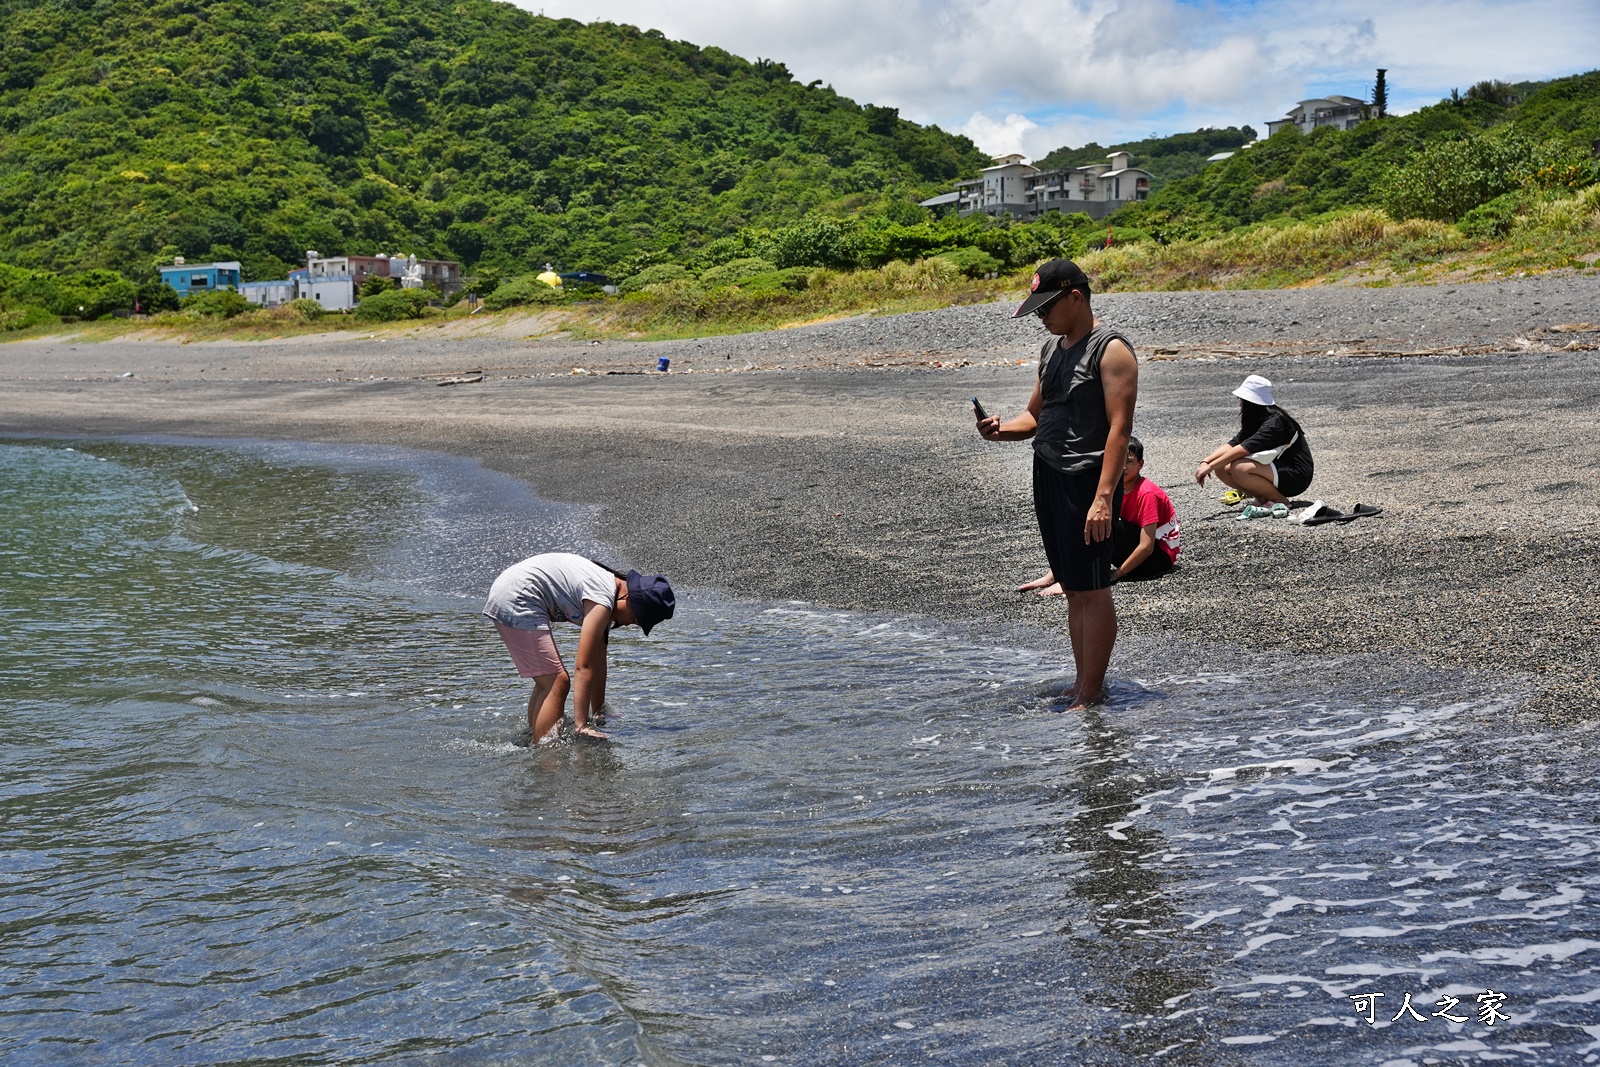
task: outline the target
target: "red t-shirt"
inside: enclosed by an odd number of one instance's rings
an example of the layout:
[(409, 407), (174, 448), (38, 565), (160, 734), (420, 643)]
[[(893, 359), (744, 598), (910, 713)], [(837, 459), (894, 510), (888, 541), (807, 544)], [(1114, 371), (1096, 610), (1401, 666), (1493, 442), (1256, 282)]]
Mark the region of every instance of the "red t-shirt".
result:
[(1165, 553), (1170, 561), (1175, 562), (1179, 553), (1180, 529), (1175, 507), (1164, 490), (1148, 478), (1140, 477), (1133, 490), (1124, 492), (1120, 513), (1121, 518), (1141, 527), (1155, 525), (1155, 543)]

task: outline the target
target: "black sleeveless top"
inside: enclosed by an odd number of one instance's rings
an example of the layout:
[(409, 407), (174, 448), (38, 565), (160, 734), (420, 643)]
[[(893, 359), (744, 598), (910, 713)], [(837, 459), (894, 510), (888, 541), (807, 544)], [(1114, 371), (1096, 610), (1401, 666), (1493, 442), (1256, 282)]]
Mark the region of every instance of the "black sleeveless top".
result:
[(1053, 336), (1042, 345), (1040, 360), (1041, 408), (1034, 440), (1034, 451), (1047, 465), (1064, 474), (1098, 473), (1102, 468), (1104, 450), (1110, 427), (1101, 377), (1101, 362), (1106, 348), (1112, 340), (1121, 340), (1132, 352), (1132, 346), (1120, 333), (1098, 326), (1074, 344), (1063, 348), (1061, 336)]

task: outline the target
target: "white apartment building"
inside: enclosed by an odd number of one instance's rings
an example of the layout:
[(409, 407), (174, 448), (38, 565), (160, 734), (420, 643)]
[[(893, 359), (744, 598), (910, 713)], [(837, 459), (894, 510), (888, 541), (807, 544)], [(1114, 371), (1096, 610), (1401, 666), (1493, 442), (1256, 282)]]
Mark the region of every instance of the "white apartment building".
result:
[(1129, 165), (1129, 153), (1116, 151), (1108, 156), (1108, 162), (1081, 167), (1041, 170), (1026, 163), (1020, 155), (1001, 156), (977, 178), (958, 182), (955, 191), (921, 202), (925, 208), (953, 207), (962, 215), (978, 212), (993, 215), (1007, 214), (1027, 218), (1036, 217), (1049, 211), (1084, 212), (1097, 219), (1105, 217), (1128, 203), (1145, 200), (1150, 193), (1151, 173)]
[(1148, 199), (1152, 174), (1147, 171), (1129, 166), (1130, 155), (1126, 152), (1113, 152), (1108, 157), (1108, 163), (1038, 172), (1027, 180), (1027, 195), (1035, 215), (1054, 210), (1066, 212), (1083, 211), (1095, 218), (1102, 218), (1128, 203)]
[(1341, 95), (1331, 97), (1302, 100), (1282, 119), (1267, 121), (1268, 137), (1287, 126), (1292, 126), (1302, 133), (1310, 133), (1313, 129), (1329, 126), (1337, 129), (1348, 130), (1366, 119), (1370, 106), (1364, 101)]

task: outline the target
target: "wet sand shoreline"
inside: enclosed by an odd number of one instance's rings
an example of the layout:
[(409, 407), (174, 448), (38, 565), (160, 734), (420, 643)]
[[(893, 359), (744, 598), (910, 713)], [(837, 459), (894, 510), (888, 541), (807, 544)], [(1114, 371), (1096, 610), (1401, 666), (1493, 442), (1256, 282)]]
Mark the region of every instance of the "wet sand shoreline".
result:
[[(465, 455), (525, 480), (545, 498), (601, 504), (599, 535), (636, 561), (693, 584), (856, 609), (908, 610), (959, 625), (1018, 625), (1060, 636), (1065, 606), (1010, 591), (1044, 567), (1032, 516), (1027, 445), (988, 445), (973, 434), (968, 397), (978, 393), (992, 412), (1012, 412), (1027, 399), (1040, 331), (988, 306), (698, 342), (435, 341), (421, 334), (374, 341), (299, 339), (260, 345), (36, 342), (0, 345), (0, 433), (157, 434), (399, 445)], [(1167, 580), (1118, 587), (1122, 628), (1131, 639), (1169, 637), (1251, 657), (1392, 656), (1424, 668), (1513, 674), (1528, 680), (1530, 709), (1563, 724), (1600, 718), (1600, 653), (1595, 646), (1600, 445), (1594, 441), (1600, 278), (1472, 287), (1473, 321), (1440, 290), (1383, 290), (1382, 328), (1354, 329), (1368, 294), (1148, 294), (1099, 298), (1101, 317), (1129, 333), (1143, 360), (1137, 434), (1147, 443), (1148, 474), (1170, 491), (1183, 519), (1182, 567)], [(1306, 429), (1318, 466), (1310, 496), (1347, 510), (1358, 501), (1384, 506), (1380, 517), (1307, 529), (1268, 520), (1241, 522), (1192, 479), (1195, 462), (1235, 429), (1234, 385), (1248, 372), (1266, 373)], [(691, 373), (638, 374), (660, 352)], [(1362, 353), (1443, 350), (1477, 354), (1376, 358)], [(485, 380), (441, 388), (440, 378), (481, 369)]]

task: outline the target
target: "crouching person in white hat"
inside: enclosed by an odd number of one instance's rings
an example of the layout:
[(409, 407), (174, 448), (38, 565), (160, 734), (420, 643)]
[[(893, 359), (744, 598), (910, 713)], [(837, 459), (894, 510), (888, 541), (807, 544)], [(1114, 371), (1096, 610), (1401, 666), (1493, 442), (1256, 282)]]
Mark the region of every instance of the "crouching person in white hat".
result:
[(1261, 375), (1250, 375), (1232, 394), (1240, 399), (1240, 432), (1205, 458), (1196, 470), (1196, 483), (1203, 486), (1212, 473), (1242, 497), (1252, 497), (1256, 504), (1284, 503), (1307, 490), (1314, 474), (1312, 454), (1302, 428), (1294, 418), (1274, 403), (1272, 383)]
[[(520, 675), (534, 682), (527, 715), (534, 745), (557, 730), (564, 719), (567, 693), (574, 695), (574, 723), (577, 736), (604, 741), (608, 736), (596, 729), (603, 721), (609, 631), (621, 625), (638, 625), (647, 636), (654, 625), (674, 615), (675, 596), (666, 576), (617, 571), (582, 556), (556, 552), (533, 556), (503, 571), (493, 584), (483, 613), (493, 620)], [(553, 639), (552, 624), (558, 620), (580, 626), (576, 655), (576, 676), (569, 675)]]

